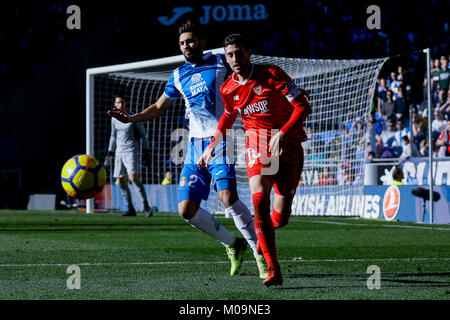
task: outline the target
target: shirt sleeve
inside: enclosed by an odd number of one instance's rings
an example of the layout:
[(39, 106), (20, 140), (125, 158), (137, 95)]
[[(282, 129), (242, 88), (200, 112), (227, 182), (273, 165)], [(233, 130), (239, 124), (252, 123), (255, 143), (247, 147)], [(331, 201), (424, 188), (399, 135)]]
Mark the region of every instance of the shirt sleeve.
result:
[(180, 93), (175, 84), (175, 77), (174, 75), (176, 71), (174, 71), (171, 75), (165, 87), (164, 94), (166, 97), (172, 100), (173, 100), (177, 99), (180, 95)]
[(411, 157), (412, 153), (412, 147), (410, 142), (407, 146), (404, 146), (404, 153), (408, 158)]
[(303, 122), (306, 118), (312, 111), (311, 107), (305, 96), (302, 92), (297, 86), (292, 78), (283, 71), (280, 67), (276, 66), (272, 66), (269, 70), (271, 74), (271, 78), (269, 80), (273, 87), (286, 97), (286, 98), (294, 108), (291, 117), (285, 125), (280, 130), (286, 133), (288, 132), (299, 122)]
[(108, 152), (114, 152), (116, 147), (116, 129), (114, 124), (114, 120), (112, 117), (111, 122), (111, 131), (109, 144), (108, 148)]
[(274, 88), (282, 93), (286, 98), (290, 102), (300, 95), (301, 95), (301, 90), (297, 86), (294, 81), (290, 76), (286, 74), (286, 72), (279, 67), (274, 65), (269, 68), (270, 75), (269, 82)]
[(142, 148), (146, 150), (150, 149), (148, 139), (145, 133), (145, 131), (143, 127), (142, 123), (138, 122), (136, 122), (136, 128), (138, 131), (139, 135), (142, 139)]

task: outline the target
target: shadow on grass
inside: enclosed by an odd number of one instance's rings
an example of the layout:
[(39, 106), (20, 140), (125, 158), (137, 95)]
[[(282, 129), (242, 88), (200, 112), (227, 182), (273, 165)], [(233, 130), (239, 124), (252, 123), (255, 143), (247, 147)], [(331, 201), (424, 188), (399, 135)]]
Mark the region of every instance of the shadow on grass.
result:
[[(450, 281), (440, 281), (427, 279), (425, 280), (419, 280), (419, 278), (428, 277), (450, 277), (450, 272), (443, 272), (441, 273), (410, 273), (388, 274), (381, 274), (381, 283), (394, 283), (389, 285), (382, 284), (382, 288), (398, 288), (407, 286), (426, 287), (450, 287)], [(356, 288), (367, 288), (365, 280), (370, 275), (366, 274), (288, 274), (284, 276), (287, 279), (321, 279), (326, 278), (338, 281), (365, 281), (360, 285), (348, 285), (344, 284), (340, 285), (339, 284), (324, 286), (310, 286), (288, 287), (278, 287), (279, 290), (293, 290), (316, 289)], [(411, 279), (404, 279), (406, 278), (413, 278)]]

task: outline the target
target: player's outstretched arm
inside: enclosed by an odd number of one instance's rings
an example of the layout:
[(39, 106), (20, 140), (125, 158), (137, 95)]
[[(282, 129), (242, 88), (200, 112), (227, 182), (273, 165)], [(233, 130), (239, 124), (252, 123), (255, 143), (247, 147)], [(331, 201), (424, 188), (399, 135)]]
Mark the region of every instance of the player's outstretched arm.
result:
[(173, 100), (169, 99), (163, 94), (156, 102), (137, 114), (130, 115), (126, 112), (122, 110), (116, 109), (110, 110), (106, 113), (110, 116), (115, 118), (120, 121), (124, 123), (135, 122), (140, 122), (149, 120), (155, 118), (159, 117), (165, 114), (166, 110), (173, 104)]
[(159, 99), (153, 104), (148, 107), (142, 111), (138, 113), (131, 116), (130, 117), (130, 121), (133, 122), (138, 122), (145, 121), (162, 116), (173, 103), (173, 100), (169, 99), (165, 95), (161, 95)]
[(111, 109), (113, 110), (108, 110), (107, 113), (109, 116), (115, 118), (121, 122), (125, 123), (129, 123), (130, 122), (128, 113), (126, 111), (115, 108)]

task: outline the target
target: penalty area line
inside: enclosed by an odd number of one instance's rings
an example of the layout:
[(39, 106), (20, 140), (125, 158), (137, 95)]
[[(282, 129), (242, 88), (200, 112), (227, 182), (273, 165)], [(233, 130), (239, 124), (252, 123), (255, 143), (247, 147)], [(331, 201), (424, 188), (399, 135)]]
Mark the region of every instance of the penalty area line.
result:
[[(230, 262), (228, 261), (166, 261), (164, 262), (124, 262), (110, 263), (106, 262), (92, 263), (75, 263), (71, 264), (67, 263), (51, 264), (52, 263), (32, 264), (0, 264), (0, 268), (17, 267), (67, 267), (71, 265), (82, 266), (119, 266), (142, 265), (182, 265), (193, 264), (197, 265), (220, 264), (227, 264)], [(286, 263), (307, 263), (330, 262), (371, 262), (375, 261), (382, 262), (411, 261), (420, 261), (443, 260), (450, 260), (450, 258), (444, 257), (432, 257), (428, 258), (382, 258), (360, 259), (310, 259), (294, 258), (290, 260), (279, 260), (279, 262)], [(254, 263), (253, 259), (252, 260), (243, 261), (243, 263)]]

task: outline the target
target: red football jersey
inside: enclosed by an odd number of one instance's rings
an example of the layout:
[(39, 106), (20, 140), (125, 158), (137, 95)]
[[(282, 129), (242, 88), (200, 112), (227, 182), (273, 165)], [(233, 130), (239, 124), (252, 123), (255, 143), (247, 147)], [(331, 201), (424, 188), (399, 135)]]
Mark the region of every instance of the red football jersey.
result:
[[(247, 80), (240, 82), (236, 74), (232, 74), (224, 83), (221, 87), (221, 92), (224, 102), (225, 112), (234, 118), (239, 113), (244, 124), (244, 128), (249, 139), (247, 144), (254, 145), (259, 145), (259, 150), (267, 146), (271, 136), (271, 129), (281, 129), (287, 133), (285, 143), (282, 147), (284, 154), (287, 150), (298, 148), (305, 139), (306, 135), (303, 129), (302, 122), (311, 111), (309, 103), (290, 77), (279, 67), (275, 65), (261, 65), (253, 64), (251, 72)], [(300, 121), (289, 124), (294, 108), (298, 108), (302, 111)], [(262, 132), (267, 138), (261, 139)]]

